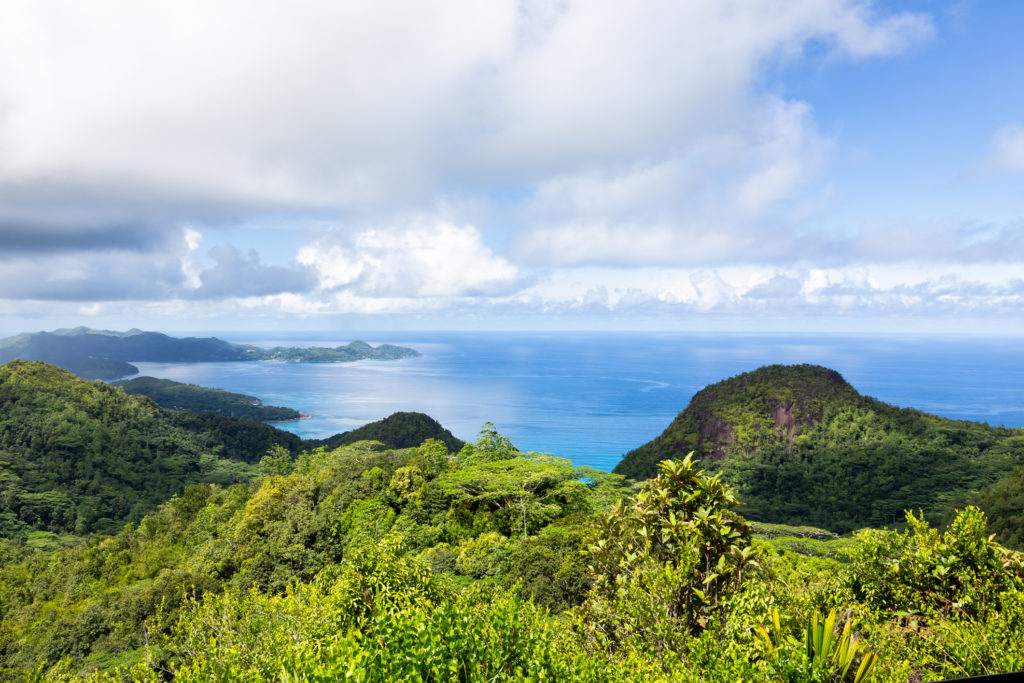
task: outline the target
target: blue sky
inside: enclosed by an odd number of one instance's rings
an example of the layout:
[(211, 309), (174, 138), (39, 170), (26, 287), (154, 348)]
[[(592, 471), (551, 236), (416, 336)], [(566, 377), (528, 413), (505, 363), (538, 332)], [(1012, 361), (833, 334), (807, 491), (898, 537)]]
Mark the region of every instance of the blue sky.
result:
[(872, 2), (848, 0), (561, 2), (338, 3), (332, 2), (55, 2), (43, 0), (0, 5), (0, 333), (75, 325), (186, 331), (245, 329), (618, 329), (1024, 333), (1024, 52), (1019, 37), (1024, 5), (1010, 2)]

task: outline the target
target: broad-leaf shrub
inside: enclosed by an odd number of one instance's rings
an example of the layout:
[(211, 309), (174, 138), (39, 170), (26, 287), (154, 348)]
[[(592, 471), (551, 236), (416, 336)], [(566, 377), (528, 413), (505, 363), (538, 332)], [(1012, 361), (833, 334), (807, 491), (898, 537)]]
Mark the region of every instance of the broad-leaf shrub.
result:
[(226, 593), (189, 601), (161, 650), (151, 653), (151, 670), (140, 667), (126, 674), (134, 678), (153, 680), (166, 672), (179, 681), (275, 680), (290, 681), (489, 681), (512, 680), (559, 681), (629, 681), (628, 669), (603, 664), (586, 653), (555, 620), (511, 591), (478, 585), (456, 594), (446, 579), (434, 574), (420, 561), (398, 555), (399, 547), (390, 541), (379, 548), (356, 552), (336, 569), (324, 571), (309, 585), (296, 584), (280, 595)]
[(640, 492), (629, 501), (622, 501), (598, 522), (596, 542), (589, 548), (590, 566), (596, 580), (581, 613), (588, 633), (599, 647), (616, 649), (625, 641), (638, 639), (657, 652), (681, 649), (687, 636), (699, 632), (720, 609), (722, 599), (741, 584), (745, 570), (757, 565), (749, 530), (743, 519), (729, 511), (738, 502), (718, 477), (708, 476), (694, 464), (690, 453), (685, 459), (660, 462), (658, 478), (646, 482)]
[(955, 519), (944, 533), (930, 527), (927, 522), (910, 511), (906, 513), (908, 528), (905, 532), (866, 530), (857, 535), (858, 542), (851, 553), (852, 561), (845, 575), (846, 584), (854, 597), (874, 609), (931, 616), (946, 616), (954, 614), (970, 617), (985, 617), (990, 611), (999, 607), (1001, 594), (1010, 589), (1021, 590), (1024, 586), (1024, 555), (1007, 549), (996, 543), (986, 534), (984, 513), (974, 506), (957, 511)]

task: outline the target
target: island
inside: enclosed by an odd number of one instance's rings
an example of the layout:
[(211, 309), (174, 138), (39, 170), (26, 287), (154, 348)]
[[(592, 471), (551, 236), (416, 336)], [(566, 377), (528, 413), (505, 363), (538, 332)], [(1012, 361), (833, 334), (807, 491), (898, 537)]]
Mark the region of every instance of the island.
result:
[(130, 362), (206, 362), (229, 361), (334, 362), (350, 362), (360, 360), (394, 360), (421, 356), (415, 349), (384, 343), (376, 347), (359, 340), (336, 347), (278, 347), (266, 349), (251, 345), (231, 343), (214, 337), (201, 338), (195, 337), (176, 338), (161, 333), (134, 329), (123, 332), (76, 327), (66, 329), (17, 335), (0, 340), (0, 364), (16, 359), (43, 361), (63, 368), (83, 378), (111, 380), (138, 374), (139, 369)]

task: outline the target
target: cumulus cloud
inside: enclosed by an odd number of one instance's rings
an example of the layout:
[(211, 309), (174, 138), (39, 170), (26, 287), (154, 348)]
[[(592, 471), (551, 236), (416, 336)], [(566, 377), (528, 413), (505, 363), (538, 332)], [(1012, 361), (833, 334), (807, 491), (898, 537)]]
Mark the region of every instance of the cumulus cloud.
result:
[(222, 244), (211, 249), (208, 254), (216, 261), (216, 265), (198, 273), (199, 286), (190, 291), (190, 296), (201, 298), (246, 297), (276, 294), (308, 292), (317, 285), (318, 279), (313, 269), (299, 263), (289, 268), (263, 264), (257, 252), (251, 249), (246, 255), (232, 244)]
[(795, 251), (793, 228), (803, 200), (798, 191), (818, 167), (828, 143), (816, 130), (806, 105), (768, 97), (745, 113), (745, 125), (678, 144), (674, 157), (651, 165), (604, 173), (589, 171), (544, 181), (531, 199), (528, 213), (533, 227), (514, 243), (515, 254), (531, 262), (552, 265), (589, 263), (648, 264), (689, 264), (784, 258)]
[(516, 266), (491, 251), (483, 242), (481, 233), (473, 226), (458, 226), (448, 222), (420, 220), (410, 227), (396, 230), (366, 230), (350, 236), (345, 235), (325, 237), (299, 250), (298, 261), (316, 270), (324, 290), (342, 290), (364, 297), (436, 297), (495, 296), (510, 293), (522, 287), (523, 281)]
[[(834, 140), (816, 124), (813, 107), (763, 80), (770, 68), (803, 59), (856, 60), (892, 55), (932, 38), (934, 25), (921, 13), (879, 11), (863, 0), (639, 0), (632, 3), (530, 0), (462, 1), (425, 5), (389, 0), (366, 4), (337, 2), (96, 0), (87, 5), (43, 0), (0, 5), (0, 297), (60, 300), (183, 299), (201, 308), (229, 298), (241, 309), (310, 314), (352, 311), (371, 313), (466, 307), (504, 306), (512, 310), (653, 310), (676, 307), (713, 311), (840, 296), (813, 283), (813, 268), (919, 259), (1009, 260), (1024, 254), (1018, 228), (865, 225), (839, 237), (806, 231), (808, 210), (830, 192), (822, 178)], [(203, 259), (199, 232), (260, 220), (270, 212), (278, 220), (311, 216), (336, 227), (308, 238), (291, 266), (269, 265), (245, 244), (217, 246)], [(533, 286), (552, 271), (596, 264), (639, 269), (654, 265), (680, 269), (656, 287), (641, 281), (599, 282), (548, 296)], [(452, 197), (478, 207), (490, 222), (459, 215), (395, 225), (380, 217), (419, 214)], [(737, 262), (795, 267), (741, 283), (723, 275), (722, 264)], [(1013, 126), (996, 136), (1001, 157), (1016, 164)], [(52, 253), (44, 265), (34, 266), (29, 254)]]
[[(0, 18), (0, 198), (12, 203), (54, 186), (87, 213), (115, 212), (134, 197), (196, 217), (198, 213), (349, 206), (429, 197), (450, 182), (470, 185), (482, 178), (511, 178), (528, 183), (594, 166), (631, 165), (732, 126), (741, 127), (754, 83), (764, 61), (797, 52), (811, 39), (831, 46), (835, 53), (857, 58), (893, 53), (930, 35), (931, 25), (925, 16), (907, 13), (876, 17), (865, 3), (848, 0), (729, 2), (552, 3), (456, 0), (436, 7), (389, 0), (367, 4), (274, 1), (217, 3), (98, 0), (86, 6), (43, 0), (31, 3), (4, 3)], [(776, 169), (767, 185), (786, 184), (786, 170)]]
[(138, 253), (115, 251), (71, 254), (67, 253), (52, 254), (44, 262), (34, 255), (17, 255), (0, 258), (0, 299), (24, 299), (54, 301), (96, 301), (161, 299), (175, 296), (183, 281), (180, 262), (177, 257), (152, 255), (141, 260)]
[[(534, 286), (515, 297), (515, 307), (520, 311), (527, 302), (530, 309), (567, 315), (609, 313), (619, 316), (653, 317), (669, 321), (691, 314), (707, 316), (791, 316), (795, 318), (833, 316), (999, 315), (1024, 313), (1024, 284), (1015, 268), (993, 269), (984, 266), (970, 267), (908, 269), (899, 265), (826, 267), (822, 268), (782, 268), (771, 266), (732, 267), (708, 269), (639, 269), (635, 271), (581, 269), (571, 279), (563, 276)], [(493, 305), (502, 309), (510, 304), (500, 300)]]
[(746, 297), (757, 299), (787, 299), (796, 297), (801, 293), (804, 283), (803, 278), (782, 274), (775, 274), (765, 281), (752, 287), (745, 293)]
[(145, 251), (164, 244), (172, 231), (137, 223), (65, 224), (43, 223), (26, 220), (5, 220), (0, 217), (0, 252), (7, 254), (18, 252), (24, 253), (117, 250)]

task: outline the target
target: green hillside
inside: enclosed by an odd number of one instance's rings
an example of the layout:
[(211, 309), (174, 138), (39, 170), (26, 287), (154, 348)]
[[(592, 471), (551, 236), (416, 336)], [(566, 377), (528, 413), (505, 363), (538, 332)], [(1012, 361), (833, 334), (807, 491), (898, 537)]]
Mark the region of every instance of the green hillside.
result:
[[(282, 434), (268, 425), (163, 408), (100, 382), (87, 382), (43, 363), (17, 361), (0, 368), (0, 498), (15, 533), (0, 538), (0, 680), (186, 681), (927, 681), (1024, 669), (1024, 556), (991, 538), (987, 516), (975, 506), (950, 512), (950, 524), (938, 529), (911, 512), (902, 517), (901, 531), (864, 529), (842, 539), (822, 529), (748, 522), (743, 514), (753, 506), (690, 458), (662, 461), (656, 475), (639, 485), (544, 454), (522, 453), (488, 423), (475, 442), (454, 451), (436, 439), (414, 447), (391, 449), (368, 440), (332, 449), (296, 442), (267, 445)], [(814, 397), (829, 391), (818, 423), (795, 418), (778, 443), (796, 447), (802, 435), (829, 423), (830, 402), (852, 395), (834, 373), (815, 368), (773, 370), (775, 380), (803, 376), (803, 383), (779, 388), (769, 401), (805, 401), (771, 414), (813, 415)], [(93, 525), (93, 531), (118, 528), (118, 519), (94, 520), (82, 515), (96, 506), (116, 512), (129, 502), (127, 520), (112, 537), (96, 534), (66, 546), (36, 522)], [(446, 432), (425, 415), (397, 414), (365, 430), (391, 438), (409, 438), (416, 428)], [(1021, 496), (1020, 467), (978, 496), (1008, 505)], [(737, 453), (710, 449), (703, 462), (725, 463)]]
[(42, 663), (48, 667), (67, 655), (78, 665), (111, 661), (144, 645), (146, 619), (155, 619), (157, 631), (173, 625), (186, 592), (195, 596), (231, 591), (243, 595), (251, 586), (274, 595), (296, 581), (307, 582), (342, 562), (403, 536), (402, 554), (440, 572), (450, 572), (468, 581), (485, 578), (509, 587), (522, 580), (521, 592), (558, 611), (581, 602), (589, 583), (581, 555), (582, 529), (564, 526), (570, 518), (588, 515), (605, 505), (616, 489), (604, 477), (549, 456), (521, 453), (487, 434), (478, 445), (460, 456), (449, 452), (440, 441), (428, 441), (419, 449), (381, 450), (371, 442), (361, 442), (331, 451), (315, 450), (293, 459), (283, 455), (265, 459), (261, 467), (266, 478), (254, 485), (223, 488), (205, 484), (193, 486), (159, 510), (111, 539), (45, 554), (7, 545), (5, 567), (0, 573), (2, 623), (0, 645), (6, 675)]
[(96, 531), (115, 532), (127, 521), (136, 521), (188, 484), (205, 481), (225, 484), (250, 479), (254, 465), (274, 445), (297, 451), (302, 441), (294, 435), (253, 422), (162, 409), (144, 397), (127, 395), (119, 389), (100, 382), (86, 382), (68, 372), (40, 362), (14, 361), (0, 367), (0, 500), (0, 535), (10, 537), (37, 531), (82, 535)]
[(421, 444), (428, 439), (440, 440), (450, 451), (457, 451), (465, 445), (463, 441), (456, 438), (452, 433), (431, 417), (422, 413), (410, 412), (397, 412), (381, 420), (370, 423), (351, 431), (342, 433), (320, 440), (311, 440), (309, 444), (331, 448), (335, 448), (361, 441), (378, 441), (392, 448), (411, 448)]
[[(922, 510), (932, 520), (947, 519), (954, 508), (972, 500), (1024, 462), (1024, 430), (992, 427), (979, 423), (946, 419), (907, 408), (898, 408), (861, 395), (835, 371), (812, 365), (781, 366), (776, 364), (731, 378), (702, 389), (659, 437), (627, 454), (613, 471), (638, 480), (655, 476), (657, 462), (694, 451), (709, 470), (721, 472), (724, 480), (735, 486), (747, 516), (761, 521), (811, 525), (839, 531), (901, 522), (904, 509)], [(1014, 543), (1022, 541), (1020, 529), (1000, 528)], [(1001, 520), (1011, 511), (1000, 509), (997, 514)]]
[(988, 539), (982, 512), (964, 509), (944, 534), (911, 516), (908, 532), (866, 531), (839, 541), (818, 530), (759, 527), (771, 540), (753, 539), (729, 489), (687, 461), (665, 462), (640, 491), (624, 489), (614, 479), (549, 456), (521, 452), (488, 428), (477, 442), (454, 454), (434, 440), (414, 449), (378, 450), (368, 442), (263, 461), (261, 481), (227, 488), (199, 483), (114, 537), (44, 552), (0, 540), (0, 679), (14, 680), (33, 670), (43, 680), (237, 680), (692, 681), (729, 680), (852, 681), (858, 670), (882, 681), (927, 680), (1024, 668), (1024, 558)]
[(134, 395), (140, 394), (148, 397), (162, 407), (177, 410), (187, 410), (197, 413), (211, 413), (227, 417), (245, 418), (262, 422), (271, 422), (300, 419), (301, 413), (291, 408), (262, 405), (258, 398), (243, 394), (151, 377), (138, 377), (130, 380), (114, 383), (127, 393)]

